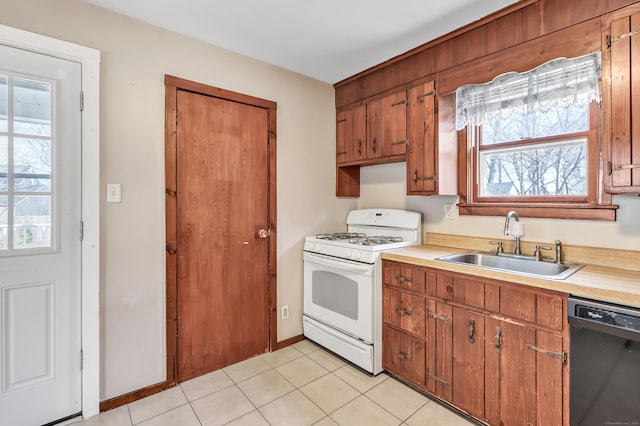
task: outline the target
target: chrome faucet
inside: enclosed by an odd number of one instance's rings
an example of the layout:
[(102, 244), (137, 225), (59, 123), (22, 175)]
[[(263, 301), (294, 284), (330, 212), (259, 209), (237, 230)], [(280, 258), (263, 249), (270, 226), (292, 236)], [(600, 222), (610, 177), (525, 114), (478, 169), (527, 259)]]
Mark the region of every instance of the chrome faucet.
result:
[[(510, 221), (513, 217), (515, 222), (520, 222), (518, 214), (514, 211), (509, 211), (506, 217), (504, 229), (504, 235), (509, 237), (510, 233)], [(515, 254), (520, 255), (521, 253), (520, 238), (519, 234), (515, 236), (516, 243), (515, 250)]]

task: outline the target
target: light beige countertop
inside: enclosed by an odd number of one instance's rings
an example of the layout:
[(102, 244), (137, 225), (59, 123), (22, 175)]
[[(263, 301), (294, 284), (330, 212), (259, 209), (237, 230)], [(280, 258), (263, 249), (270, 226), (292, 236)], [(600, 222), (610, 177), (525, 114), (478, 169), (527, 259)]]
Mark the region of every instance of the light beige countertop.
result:
[(544, 289), (553, 290), (587, 298), (640, 307), (640, 270), (621, 269), (609, 266), (598, 266), (585, 263), (585, 266), (564, 280), (557, 280), (538, 278), (503, 272), (481, 269), (471, 266), (456, 264), (435, 260), (438, 257), (470, 250), (432, 245), (421, 245), (382, 252), (382, 259), (396, 261), (448, 271), (504, 281)]

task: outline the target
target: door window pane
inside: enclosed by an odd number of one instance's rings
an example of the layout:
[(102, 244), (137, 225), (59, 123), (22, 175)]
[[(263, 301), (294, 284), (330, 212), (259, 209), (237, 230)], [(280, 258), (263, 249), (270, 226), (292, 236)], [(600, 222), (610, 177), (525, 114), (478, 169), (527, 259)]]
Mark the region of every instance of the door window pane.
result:
[(8, 96), (7, 85), (7, 76), (0, 75), (0, 132), (7, 132), (8, 128), (7, 113), (8, 113), (7, 108), (8, 103), (7, 100)]
[(7, 177), (8, 169), (8, 138), (5, 136), (0, 136), (0, 192), (5, 192), (8, 188), (8, 175)]
[(14, 213), (13, 236), (15, 249), (26, 249), (44, 247), (51, 247), (51, 196), (15, 196), (14, 201)]
[(8, 197), (5, 195), (0, 195), (0, 251), (8, 250), (9, 245), (8, 238)]
[(46, 136), (51, 136), (51, 84), (24, 79), (15, 78), (13, 88), (14, 132), (18, 134)]
[(16, 138), (14, 142), (14, 191), (19, 192), (51, 192), (51, 140)]

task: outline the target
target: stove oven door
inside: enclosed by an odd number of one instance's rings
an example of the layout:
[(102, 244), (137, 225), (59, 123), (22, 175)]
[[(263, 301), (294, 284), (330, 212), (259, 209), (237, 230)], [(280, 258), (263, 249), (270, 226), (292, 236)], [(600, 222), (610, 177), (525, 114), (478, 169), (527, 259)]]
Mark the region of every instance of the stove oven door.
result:
[(308, 252), (304, 252), (304, 300), (303, 309), (305, 315), (369, 343), (373, 343), (374, 339), (374, 299), (375, 265), (361, 263)]

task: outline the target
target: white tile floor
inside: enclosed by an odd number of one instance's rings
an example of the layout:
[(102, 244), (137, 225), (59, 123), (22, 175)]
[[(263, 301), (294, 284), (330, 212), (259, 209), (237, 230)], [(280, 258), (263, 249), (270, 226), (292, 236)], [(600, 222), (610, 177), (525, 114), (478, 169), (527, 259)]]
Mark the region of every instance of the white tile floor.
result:
[(86, 421), (71, 423), (86, 426), (206, 426), (223, 425), (244, 426), (307, 425), (328, 426), (332, 425), (355, 426), (361, 425), (448, 426), (469, 426), (473, 424), (384, 373), (372, 378), (309, 341), (302, 341), (286, 348), (253, 358), (183, 383), (171, 389), (101, 414)]

